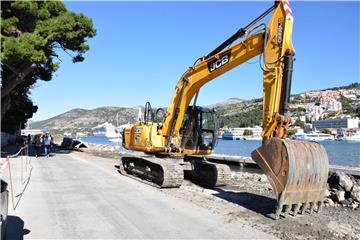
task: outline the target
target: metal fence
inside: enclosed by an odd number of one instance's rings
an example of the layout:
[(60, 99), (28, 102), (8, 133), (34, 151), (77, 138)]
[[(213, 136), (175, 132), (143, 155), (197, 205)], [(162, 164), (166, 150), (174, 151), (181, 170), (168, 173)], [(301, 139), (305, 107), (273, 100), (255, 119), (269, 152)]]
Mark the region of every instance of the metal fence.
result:
[(14, 211), (18, 205), (27, 186), (30, 180), (33, 167), (32, 168), (31, 161), (32, 157), (29, 156), (29, 149), (27, 145), (20, 149), (17, 153), (12, 155), (8, 155), (4, 160), (3, 158), (3, 163), (1, 167), (1, 178), (8, 183), (8, 188), (11, 198), (11, 202)]

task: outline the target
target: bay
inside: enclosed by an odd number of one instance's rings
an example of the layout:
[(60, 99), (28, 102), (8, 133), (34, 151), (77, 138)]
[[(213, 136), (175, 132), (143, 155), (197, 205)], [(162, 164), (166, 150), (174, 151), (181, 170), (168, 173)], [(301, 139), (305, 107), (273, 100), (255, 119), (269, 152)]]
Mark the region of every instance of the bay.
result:
[[(328, 155), (329, 164), (336, 165), (352, 166), (356, 167), (360, 167), (360, 142), (352, 141), (322, 141), (318, 143), (323, 145)], [(261, 140), (227, 140), (219, 139), (219, 140), (215, 149), (216, 154), (232, 155), (243, 156), (250, 156), (252, 151), (261, 146)]]
[[(324, 146), (327, 152), (329, 160), (329, 164), (338, 165), (360, 167), (360, 142), (352, 141), (321, 141), (320, 143)], [(262, 145), (260, 140), (227, 140), (219, 139), (215, 148), (215, 153), (218, 154), (230, 155), (243, 156), (250, 156), (251, 152)], [(80, 138), (85, 142), (97, 144), (103, 144), (115, 146), (120, 147), (121, 143), (117, 142), (111, 142), (108, 138), (100, 136), (85, 136)]]

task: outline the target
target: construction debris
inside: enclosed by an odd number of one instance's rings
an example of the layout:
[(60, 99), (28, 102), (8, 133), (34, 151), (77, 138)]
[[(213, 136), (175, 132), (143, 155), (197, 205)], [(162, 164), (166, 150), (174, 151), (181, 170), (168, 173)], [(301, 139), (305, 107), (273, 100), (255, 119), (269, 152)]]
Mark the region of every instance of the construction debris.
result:
[(61, 148), (67, 150), (74, 150), (81, 151), (82, 148), (88, 148), (88, 147), (87, 143), (80, 141), (82, 140), (76, 139), (65, 137), (62, 142), (61, 144)]
[(355, 210), (359, 209), (360, 195), (360, 188), (359, 181), (352, 176), (342, 173), (344, 172), (337, 171), (329, 174), (328, 183), (329, 190), (329, 194), (327, 194), (327, 198), (324, 203), (329, 206), (336, 205), (340, 204), (345, 207), (349, 207)]

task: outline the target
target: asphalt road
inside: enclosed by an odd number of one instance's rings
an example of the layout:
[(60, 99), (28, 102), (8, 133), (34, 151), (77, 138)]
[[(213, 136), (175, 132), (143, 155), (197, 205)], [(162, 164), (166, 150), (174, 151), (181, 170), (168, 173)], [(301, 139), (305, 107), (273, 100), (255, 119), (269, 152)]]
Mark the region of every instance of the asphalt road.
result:
[(47, 239), (91, 239), (108, 238), (117, 239), (129, 238), (146, 239), (167, 239), (171, 238), (184, 239), (229, 239), (270, 239), (275, 237), (235, 222), (228, 222), (220, 216), (212, 213), (205, 208), (201, 208), (192, 203), (171, 196), (158, 189), (123, 176), (117, 172), (115, 167), (109, 167), (109, 164), (99, 162), (95, 158), (77, 153), (64, 154), (58, 153), (54, 156), (49, 158), (40, 157), (31, 159), (32, 169), (30, 181), (15, 211), (9, 210), (7, 239), (32, 239), (36, 238)]

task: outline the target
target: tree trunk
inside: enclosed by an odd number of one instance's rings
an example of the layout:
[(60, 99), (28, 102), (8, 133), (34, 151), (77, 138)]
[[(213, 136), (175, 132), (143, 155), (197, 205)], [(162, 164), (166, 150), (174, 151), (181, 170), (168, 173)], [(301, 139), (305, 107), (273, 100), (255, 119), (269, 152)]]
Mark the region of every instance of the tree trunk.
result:
[(3, 118), (9, 109), (10, 109), (11, 105), (10, 102), (11, 104), (10, 97), (8, 96), (1, 99), (1, 120), (3, 120)]
[[(6, 80), (7, 81), (3, 81), (3, 83), (6, 82), (7, 84), (2, 85), (1, 90), (1, 98), (2, 100), (10, 94), (16, 87), (17, 86), (24, 81), (25, 77), (32, 72), (33, 72), (36, 67), (36, 64), (35, 63), (31, 63), (21, 66), (18, 72), (11, 74), (7, 79), (5, 76)], [(3, 118), (3, 113), (2, 116)]]

